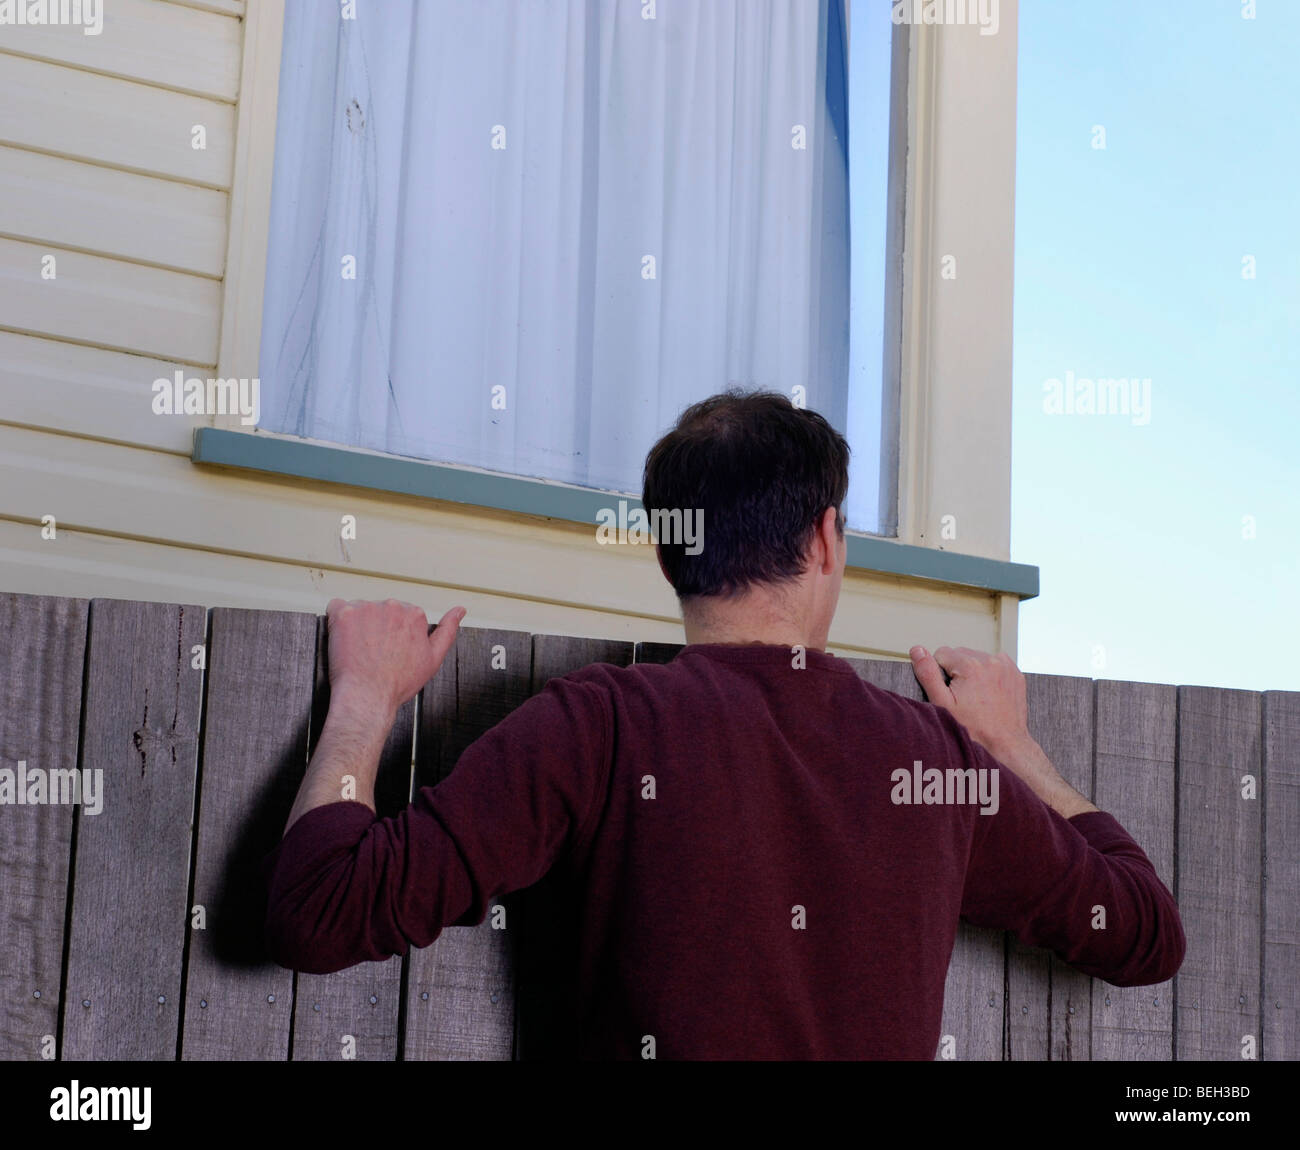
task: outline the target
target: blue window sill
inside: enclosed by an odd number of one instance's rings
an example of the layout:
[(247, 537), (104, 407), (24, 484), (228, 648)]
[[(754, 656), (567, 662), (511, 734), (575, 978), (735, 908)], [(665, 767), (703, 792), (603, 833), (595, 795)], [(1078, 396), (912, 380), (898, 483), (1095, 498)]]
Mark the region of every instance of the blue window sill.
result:
[[(632, 496), (305, 441), (216, 428), (200, 428), (195, 431), (193, 463), (233, 468), (496, 509), (596, 526), (598, 511), (623, 498), (630, 507), (640, 507), (640, 500)], [(850, 569), (931, 581), (954, 587), (1015, 595), (1022, 600), (1039, 595), (1039, 569), (1034, 566), (898, 543), (885, 538), (847, 533), (847, 564)]]

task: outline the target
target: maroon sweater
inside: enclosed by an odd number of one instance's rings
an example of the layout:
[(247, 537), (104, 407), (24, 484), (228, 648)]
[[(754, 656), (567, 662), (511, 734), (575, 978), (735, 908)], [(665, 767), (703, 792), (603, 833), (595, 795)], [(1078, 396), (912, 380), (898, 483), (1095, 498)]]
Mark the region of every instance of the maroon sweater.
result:
[[(1176, 973), (1186, 949), (1177, 907), (1142, 850), (1112, 816), (1099, 812), (1063, 819), (977, 744), (945, 710), (867, 685), (842, 659), (809, 650), (806, 669), (794, 669), (788, 647), (690, 645), (668, 665), (594, 665), (554, 680), (467, 749), (450, 776), (395, 817), (379, 819), (362, 803), (341, 802), (314, 809), (297, 821), (267, 860), (269, 953), (283, 966), (320, 974), (431, 944), (445, 925), (479, 924), (499, 895), (530, 886), (563, 858), (580, 909), (578, 1029), (585, 1058), (640, 1058), (643, 1036), (654, 1035), (657, 1058), (933, 1059), (939, 1040), (945, 978), (959, 920), (1011, 930), (1025, 943), (1049, 948), (1082, 971), (1121, 986), (1161, 982)], [(997, 813), (985, 792), (930, 787), (912, 776), (918, 770), (997, 772)], [(1094, 929), (1095, 907), (1105, 907), (1105, 929)]]

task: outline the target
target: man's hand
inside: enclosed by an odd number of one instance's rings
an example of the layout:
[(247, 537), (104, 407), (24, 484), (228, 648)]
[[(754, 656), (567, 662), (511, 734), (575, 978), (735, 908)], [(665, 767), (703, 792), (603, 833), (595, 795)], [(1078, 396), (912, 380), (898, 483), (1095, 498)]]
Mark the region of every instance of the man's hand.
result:
[(392, 600), (381, 602), (331, 600), (327, 607), (330, 699), (327, 717), (286, 825), (286, 831), (309, 810), (346, 800), (358, 801), (374, 810), (374, 783), (382, 751), (399, 708), (418, 693), (436, 672), (454, 643), (465, 608), (456, 606), (445, 614), (433, 635), (429, 634), (427, 618), (422, 608)]
[(1065, 782), (1028, 730), (1026, 679), (1007, 653), (992, 654), (967, 648), (939, 647), (932, 656), (921, 646), (911, 648), (910, 655), (917, 678), (931, 703), (948, 710), (979, 744), (1023, 779), (1043, 801), (1066, 818), (1098, 809)]
[(399, 708), (416, 694), (432, 678), (455, 643), (458, 627), (467, 610), (456, 606), (443, 615), (436, 630), (430, 635), (426, 614), (420, 607), (390, 599), (383, 602), (333, 600), (327, 605), (328, 633), (328, 664), (332, 698), (341, 695), (364, 698), (392, 720)]
[(931, 702), (951, 712), (977, 742), (996, 755), (999, 747), (1018, 744), (1028, 739), (1026, 682), (1024, 676), (1009, 655), (1002, 653), (996, 655), (968, 648), (940, 647), (931, 655), (922, 647), (913, 647), (910, 653), (917, 678)]

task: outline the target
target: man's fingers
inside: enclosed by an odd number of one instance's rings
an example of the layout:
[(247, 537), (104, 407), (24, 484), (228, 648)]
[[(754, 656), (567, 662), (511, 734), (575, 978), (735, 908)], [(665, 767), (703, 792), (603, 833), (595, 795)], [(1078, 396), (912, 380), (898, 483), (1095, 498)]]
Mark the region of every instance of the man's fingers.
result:
[(955, 698), (945, 681), (944, 670), (934, 655), (931, 655), (923, 646), (915, 646), (909, 652), (916, 676), (931, 703), (950, 709), (955, 703)]
[(978, 662), (981, 653), (968, 648), (954, 648), (945, 646), (935, 649), (934, 658), (941, 668), (948, 673), (950, 677), (969, 673)]

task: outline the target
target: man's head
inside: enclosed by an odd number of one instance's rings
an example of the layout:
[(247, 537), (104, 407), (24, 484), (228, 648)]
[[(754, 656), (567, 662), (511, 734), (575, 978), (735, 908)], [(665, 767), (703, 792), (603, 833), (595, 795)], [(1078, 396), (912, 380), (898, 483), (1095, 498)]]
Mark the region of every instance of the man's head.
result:
[(786, 641), (773, 635), (797, 635), (810, 646), (823, 646), (837, 599), (845, 560), (842, 507), (847, 492), (849, 447), (820, 414), (796, 407), (781, 393), (731, 390), (690, 406), (648, 453), (643, 476), (643, 504), (649, 513), (662, 508), (703, 511), (703, 548), (693, 556), (681, 542), (659, 541), (660, 565), (681, 602), (690, 642), (692, 630), (706, 636), (736, 635), (741, 637), (716, 641)]

